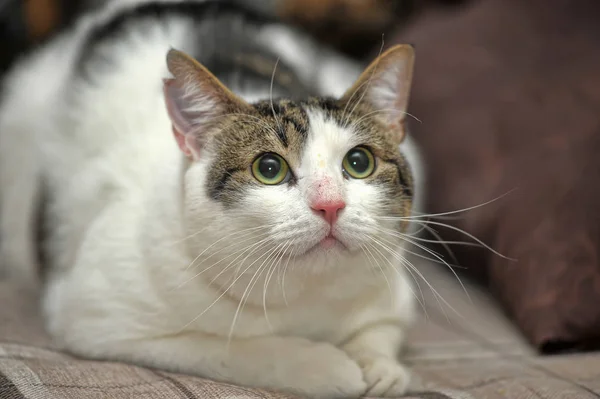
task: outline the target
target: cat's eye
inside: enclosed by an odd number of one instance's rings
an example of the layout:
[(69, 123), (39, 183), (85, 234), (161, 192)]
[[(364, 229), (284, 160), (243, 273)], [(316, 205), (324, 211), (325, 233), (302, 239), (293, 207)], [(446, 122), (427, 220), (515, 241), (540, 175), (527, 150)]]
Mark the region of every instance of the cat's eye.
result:
[(342, 166), (345, 172), (351, 177), (357, 179), (363, 179), (368, 177), (375, 171), (375, 158), (371, 151), (363, 147), (355, 147), (348, 152), (344, 158)]
[(291, 176), (287, 162), (280, 156), (274, 153), (266, 153), (257, 158), (252, 165), (252, 174), (258, 181), (266, 185), (275, 185), (285, 182)]

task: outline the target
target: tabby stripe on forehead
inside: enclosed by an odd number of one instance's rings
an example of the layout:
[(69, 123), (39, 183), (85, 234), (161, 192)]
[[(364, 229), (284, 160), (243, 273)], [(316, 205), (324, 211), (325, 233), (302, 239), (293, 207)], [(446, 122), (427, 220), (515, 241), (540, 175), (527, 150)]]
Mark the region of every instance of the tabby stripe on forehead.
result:
[(324, 97), (322, 98), (317, 98), (316, 103), (318, 107), (328, 111), (336, 111), (340, 110), (340, 108), (339, 101), (333, 98), (329, 97)]
[(285, 124), (289, 124), (293, 125), (294, 129), (298, 132), (304, 137), (306, 136), (307, 132), (306, 122), (301, 122), (297, 120), (297, 119), (290, 115), (285, 115), (281, 118)]
[(277, 136), (282, 143), (285, 148), (289, 147), (288, 146), (288, 139), (286, 134), (285, 127), (281, 122), (282, 121), (278, 119), (278, 121), (276, 129)]
[(291, 125), (295, 131), (299, 133), (305, 138), (307, 133), (307, 128), (308, 118), (304, 109), (304, 108), (294, 103), (284, 100), (284, 102), (276, 101), (272, 105), (270, 101), (262, 101), (254, 106), (263, 118), (273, 119), (276, 126), (276, 131), (277, 137), (287, 149), (289, 142), (287, 126)]
[(288, 148), (288, 140), (284, 124), (282, 124), (282, 119), (280, 115), (281, 111), (281, 105), (278, 103), (274, 103), (271, 101), (263, 101), (254, 105), (255, 107), (262, 117), (276, 120), (275, 121), (275, 132), (279, 140), (280, 140), (284, 147)]

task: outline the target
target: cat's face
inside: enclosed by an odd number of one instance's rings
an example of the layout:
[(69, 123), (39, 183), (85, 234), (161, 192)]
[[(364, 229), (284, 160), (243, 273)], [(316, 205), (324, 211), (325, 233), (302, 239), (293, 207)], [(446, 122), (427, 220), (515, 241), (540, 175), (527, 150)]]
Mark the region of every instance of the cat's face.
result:
[[(248, 269), (254, 271), (252, 261), (259, 265), (272, 258), (272, 262), (288, 258), (305, 261), (307, 266), (318, 268), (339, 263), (345, 258), (355, 258), (365, 253), (385, 252), (384, 247), (394, 248), (398, 240), (394, 233), (402, 231), (407, 224), (400, 219), (410, 215), (413, 195), (413, 182), (409, 165), (398, 149), (403, 136), (403, 104), (383, 86), (374, 86), (375, 93), (363, 89), (373, 81), (373, 69), (368, 69), (345, 97), (338, 99), (313, 98), (299, 103), (286, 100), (264, 101), (252, 105), (243, 103), (226, 91), (224, 100), (207, 94), (206, 87), (200, 96), (188, 88), (178, 94), (180, 87), (166, 86), (166, 94), (175, 98), (169, 105), (176, 138), (182, 149), (192, 160), (185, 176), (185, 216), (190, 234), (201, 231), (194, 240), (195, 250), (222, 261), (222, 266), (246, 262)], [(400, 114), (377, 108), (371, 98), (378, 90), (382, 100), (391, 99), (400, 109)], [(398, 79), (388, 76), (378, 77), (389, 80), (385, 84), (400, 84), (404, 78), (401, 72), (410, 73), (411, 65), (404, 65), (402, 69), (391, 69)], [(203, 101), (183, 107), (193, 94)], [(213, 108), (223, 106), (219, 113)], [(203, 128), (205, 132), (194, 131)]]

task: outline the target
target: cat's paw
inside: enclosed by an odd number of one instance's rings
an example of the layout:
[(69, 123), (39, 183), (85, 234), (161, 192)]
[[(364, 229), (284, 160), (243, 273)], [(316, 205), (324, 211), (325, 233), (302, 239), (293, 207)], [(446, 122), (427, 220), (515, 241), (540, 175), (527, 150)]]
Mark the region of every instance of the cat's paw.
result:
[(367, 396), (378, 397), (396, 397), (406, 394), (410, 380), (410, 374), (407, 368), (394, 359), (382, 356), (363, 359), (359, 362), (362, 369), (364, 379), (367, 385)]
[(302, 395), (314, 398), (356, 398), (361, 396), (367, 391), (367, 385), (363, 378), (363, 373), (359, 365), (344, 352), (330, 344), (322, 343), (313, 343), (307, 345), (298, 353), (294, 354), (295, 359), (290, 359), (286, 372), (288, 379), (288, 387)]

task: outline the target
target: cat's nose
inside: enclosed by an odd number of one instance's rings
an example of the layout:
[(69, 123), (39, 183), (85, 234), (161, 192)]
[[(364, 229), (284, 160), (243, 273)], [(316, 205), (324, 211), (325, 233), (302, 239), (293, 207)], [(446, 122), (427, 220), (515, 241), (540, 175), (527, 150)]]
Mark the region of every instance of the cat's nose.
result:
[(316, 202), (311, 205), (311, 209), (316, 212), (320, 214), (329, 224), (333, 225), (336, 221), (338, 217), (339, 212), (344, 209), (346, 205), (344, 201), (338, 200), (336, 201), (322, 201)]

